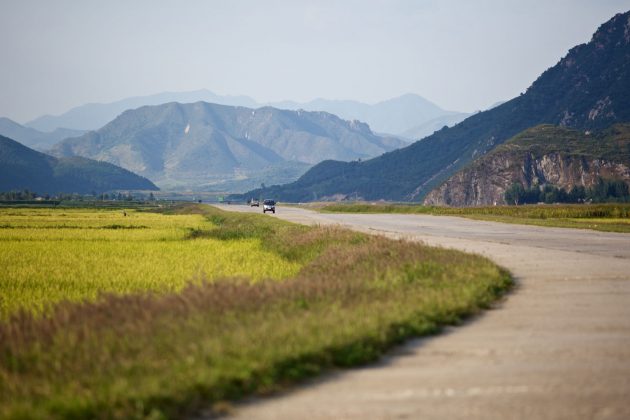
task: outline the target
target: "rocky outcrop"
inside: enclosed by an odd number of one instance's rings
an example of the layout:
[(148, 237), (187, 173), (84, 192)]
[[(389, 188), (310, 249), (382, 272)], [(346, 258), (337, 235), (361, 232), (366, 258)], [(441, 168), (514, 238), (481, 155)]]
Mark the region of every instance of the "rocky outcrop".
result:
[(568, 191), (575, 186), (591, 187), (601, 178), (623, 179), (630, 184), (630, 167), (624, 164), (598, 159), (564, 155), (560, 153), (552, 153), (538, 158), (530, 154), (518, 157), (507, 154), (495, 154), (482, 162), (458, 173), (427, 195), (424, 201), (424, 205), (451, 206), (477, 206), (506, 204), (504, 198), (505, 191), (514, 183), (521, 183), (525, 188), (550, 184)]
[(551, 185), (568, 191), (575, 186), (592, 187), (600, 178), (609, 179), (621, 179), (630, 185), (630, 162), (628, 158), (630, 139), (627, 125), (620, 124), (598, 136), (554, 126), (541, 126), (528, 130), (486, 155), (478, 159), (466, 168), (458, 172), (437, 188), (428, 194), (424, 201), (425, 205), (452, 206), (477, 206), (506, 204), (504, 198), (505, 192), (513, 183), (519, 183), (525, 187)]

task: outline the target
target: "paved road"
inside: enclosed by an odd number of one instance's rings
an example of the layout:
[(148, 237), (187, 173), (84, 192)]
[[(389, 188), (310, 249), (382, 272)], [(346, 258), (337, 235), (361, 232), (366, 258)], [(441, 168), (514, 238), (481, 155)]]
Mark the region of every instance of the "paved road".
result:
[[(546, 228), (475, 221), (447, 216), (321, 214), (297, 208), (278, 208), (277, 217), (300, 223), (339, 224), (355, 229), (483, 254), (511, 271), (518, 282), (517, 290), (495, 309), (461, 327), (452, 328), (442, 335), (410, 342), (376, 365), (333, 374), (277, 397), (256, 399), (236, 407), (234, 417), (246, 419), (561, 419), (630, 419), (630, 235), (583, 230)], [(244, 206), (224, 206), (235, 211), (262, 211)]]

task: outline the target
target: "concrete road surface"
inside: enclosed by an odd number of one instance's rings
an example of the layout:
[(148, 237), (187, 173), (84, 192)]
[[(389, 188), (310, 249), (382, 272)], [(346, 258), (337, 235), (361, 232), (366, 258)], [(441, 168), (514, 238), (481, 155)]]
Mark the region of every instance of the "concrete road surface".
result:
[[(278, 207), (275, 217), (306, 224), (339, 224), (352, 229), (408, 239), (485, 255), (511, 271), (518, 283), (517, 289), (501, 304), (463, 326), (449, 329), (439, 336), (415, 340), (398, 349), (376, 365), (334, 373), (276, 397), (255, 399), (236, 406), (233, 416), (244, 419), (630, 419), (630, 235), (571, 229), (547, 228), (476, 221), (446, 216), (400, 215), (320, 214), (303, 209)], [(229, 210), (263, 212), (246, 206), (222, 206)]]

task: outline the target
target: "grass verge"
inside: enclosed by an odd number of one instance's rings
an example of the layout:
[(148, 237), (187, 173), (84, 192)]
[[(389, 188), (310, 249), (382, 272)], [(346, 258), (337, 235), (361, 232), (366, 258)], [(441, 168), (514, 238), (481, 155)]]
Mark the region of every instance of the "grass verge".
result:
[(108, 295), (94, 302), (64, 302), (43, 316), (23, 311), (0, 322), (0, 418), (179, 418), (198, 408), (252, 394), (271, 392), (327, 369), (357, 365), (377, 359), (386, 349), (411, 337), (435, 333), (444, 325), (454, 324), (488, 306), (512, 286), (508, 273), (482, 257), (333, 228), (298, 226), (260, 215), (229, 213), (203, 206), (187, 206), (165, 211), (172, 213), (200, 213), (209, 219), (214, 227), (192, 231), (188, 240), (201, 237), (217, 238), (227, 243), (247, 239), (260, 239), (264, 247), (278, 256), (305, 264), (296, 276), (283, 281), (251, 281), (246, 278), (228, 278), (190, 284), (179, 293)]
[(461, 208), (449, 207), (433, 207), (416, 205), (355, 203), (353, 204), (334, 204), (313, 206), (312, 208), (323, 212), (352, 213), (382, 213), (442, 215), (459, 216), (479, 220), (552, 227), (590, 229), (608, 232), (630, 233), (630, 204), (557, 205), (492, 206), (484, 207), (465, 207)]

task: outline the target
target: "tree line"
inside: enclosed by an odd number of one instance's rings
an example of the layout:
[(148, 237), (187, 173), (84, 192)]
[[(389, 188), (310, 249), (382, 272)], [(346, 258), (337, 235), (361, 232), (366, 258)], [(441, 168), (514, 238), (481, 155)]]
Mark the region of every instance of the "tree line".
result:
[(608, 202), (630, 202), (630, 190), (628, 186), (624, 181), (599, 178), (596, 184), (591, 187), (587, 188), (583, 186), (575, 186), (568, 191), (549, 184), (542, 186), (534, 185), (529, 188), (525, 188), (521, 183), (514, 183), (505, 191), (504, 198), (508, 205), (545, 203), (549, 204), (556, 203), (578, 203), (593, 202), (597, 203)]
[(83, 194), (69, 193), (47, 194), (41, 195), (27, 189), (14, 191), (0, 192), (0, 201), (32, 201), (37, 199), (61, 201), (83, 201), (87, 200), (116, 201), (132, 201), (136, 200), (147, 201), (155, 201), (156, 199), (152, 191), (149, 195), (139, 194), (132, 195), (130, 192), (125, 194), (118, 192), (97, 194), (96, 192), (87, 195)]

